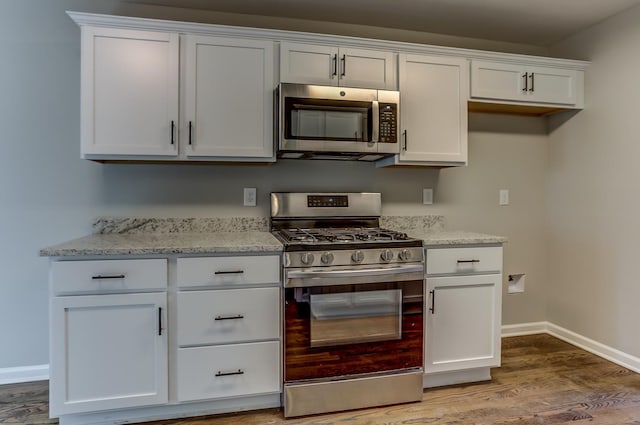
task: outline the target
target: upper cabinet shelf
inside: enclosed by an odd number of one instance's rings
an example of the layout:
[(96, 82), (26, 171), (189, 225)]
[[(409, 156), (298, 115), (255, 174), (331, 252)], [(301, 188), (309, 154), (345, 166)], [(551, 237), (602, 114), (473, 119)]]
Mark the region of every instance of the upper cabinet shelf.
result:
[(394, 90), (400, 90), (401, 148), (398, 155), (378, 161), (377, 166), (402, 165), (454, 166), (467, 164), (467, 113), (471, 111), (541, 115), (584, 107), (584, 72), (587, 62), (330, 35), (69, 12), (70, 17), (82, 28), (81, 152), (83, 158), (101, 161), (211, 162), (275, 162), (273, 95), (278, 82)]

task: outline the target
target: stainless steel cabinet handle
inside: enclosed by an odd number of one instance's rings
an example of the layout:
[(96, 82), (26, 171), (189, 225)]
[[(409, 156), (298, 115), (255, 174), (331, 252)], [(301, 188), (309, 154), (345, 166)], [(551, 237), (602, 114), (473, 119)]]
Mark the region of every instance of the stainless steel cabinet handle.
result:
[(435, 290), (431, 290), (430, 292), (431, 298), (431, 305), (429, 309), (429, 311), (432, 313), (430, 314), (435, 314)]
[(528, 73), (524, 73), (522, 77), (524, 81), (524, 86), (522, 90), (523, 92), (527, 92), (528, 90)]
[(241, 375), (245, 373), (243, 370), (239, 369), (236, 371), (227, 371), (229, 372), (218, 371), (215, 375), (215, 377), (219, 377), (237, 375)]
[(233, 270), (229, 271), (218, 271), (214, 272), (215, 275), (234, 274), (243, 274), (244, 272), (244, 270)]
[(175, 128), (175, 124), (174, 120), (171, 120), (171, 145), (174, 145), (175, 141), (174, 138)]
[(342, 70), (341, 75), (343, 78), (346, 74), (346, 55), (343, 55), (341, 60), (342, 64)]
[(530, 79), (530, 86), (529, 91), (532, 92), (534, 91), (534, 73), (532, 72), (529, 77)]
[(338, 60), (337, 56), (338, 56), (336, 52), (333, 57), (332, 59), (333, 63), (333, 70), (332, 77), (337, 76), (337, 64)]
[(243, 319), (244, 317), (244, 315), (240, 314), (236, 315), (228, 316), (217, 316), (213, 319), (216, 321), (229, 320)]
[(478, 259), (474, 259), (470, 260), (457, 260), (457, 263), (478, 263), (481, 261)]
[(124, 279), (126, 276), (123, 274), (119, 274), (117, 275), (95, 275), (91, 277), (94, 280), (107, 280), (112, 279), (110, 280), (120, 279)]

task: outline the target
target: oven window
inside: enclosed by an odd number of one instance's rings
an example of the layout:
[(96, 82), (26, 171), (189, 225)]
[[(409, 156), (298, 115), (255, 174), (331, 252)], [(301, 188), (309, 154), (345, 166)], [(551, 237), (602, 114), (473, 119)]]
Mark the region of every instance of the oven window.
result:
[(369, 142), (371, 133), (370, 124), (371, 105), (367, 102), (335, 101), (312, 99), (288, 98), (285, 101), (285, 123), (286, 135), (288, 139), (310, 140), (355, 141)]
[(398, 289), (361, 292), (325, 294), (310, 294), (310, 347), (316, 347), (331, 346), (347, 344), (400, 339), (402, 334), (402, 291)]

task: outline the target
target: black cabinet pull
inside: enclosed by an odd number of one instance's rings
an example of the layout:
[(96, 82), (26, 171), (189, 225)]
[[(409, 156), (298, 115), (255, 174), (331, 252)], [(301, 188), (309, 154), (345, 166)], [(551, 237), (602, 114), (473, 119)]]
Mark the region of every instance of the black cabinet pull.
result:
[(188, 130), (188, 144), (191, 145), (192, 145), (192, 121), (189, 121)]
[(527, 92), (528, 90), (528, 73), (524, 73), (522, 77), (524, 81), (524, 86), (522, 90), (523, 92)]
[(244, 315), (240, 314), (236, 315), (228, 316), (217, 316), (213, 319), (216, 321), (228, 320), (232, 320), (243, 319), (244, 317)]
[(161, 336), (162, 334), (162, 307), (158, 307), (158, 335)]
[(218, 371), (215, 375), (215, 377), (219, 377), (237, 375), (241, 375), (245, 373), (243, 370), (239, 369), (236, 371), (232, 371), (226, 372)]
[(175, 141), (174, 138), (175, 127), (175, 123), (172, 119), (171, 124), (171, 145), (174, 145)]
[(403, 132), (403, 150), (406, 151), (407, 149), (407, 145), (408, 145), (407, 141), (408, 137), (407, 135), (407, 131), (406, 128)]
[(91, 279), (96, 280), (107, 280), (124, 279), (126, 275), (122, 274), (118, 274), (120, 275), (95, 275), (91, 277)]
[(478, 259), (474, 259), (470, 260), (457, 260), (457, 263), (478, 263), (481, 261)]
[(333, 57), (333, 71), (332, 76), (337, 76), (337, 63), (338, 61), (337, 56), (338, 56), (336, 52)]
[(244, 272), (244, 270), (234, 270), (230, 271), (218, 271), (214, 272), (215, 275), (234, 274), (243, 274)]
[(429, 309), (429, 311), (432, 313), (430, 314), (435, 314), (435, 289), (430, 291), (431, 299), (431, 305)]
[(342, 62), (342, 71), (341, 75), (343, 78), (346, 74), (346, 55), (343, 55), (341, 60)]
[(534, 73), (532, 72), (529, 77), (530, 79), (530, 86), (529, 91), (532, 92), (534, 91)]

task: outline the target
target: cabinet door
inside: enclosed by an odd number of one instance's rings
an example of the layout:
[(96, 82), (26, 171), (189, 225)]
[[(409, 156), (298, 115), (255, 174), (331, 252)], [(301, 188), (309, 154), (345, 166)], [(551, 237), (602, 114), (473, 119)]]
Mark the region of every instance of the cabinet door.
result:
[(395, 90), (397, 87), (395, 73), (394, 55), (390, 52), (386, 52), (370, 50), (345, 48), (339, 50), (338, 65), (339, 86), (352, 87)]
[(83, 158), (99, 158), (104, 155), (152, 155), (173, 156), (177, 154), (179, 42), (177, 34), (157, 32), (104, 28), (82, 27), (82, 50), (81, 145)]
[(293, 83), (338, 86), (338, 48), (333, 46), (312, 45), (304, 44), (282, 42), (280, 46), (280, 82)]
[(577, 72), (573, 70), (562, 69), (542, 67), (528, 67), (529, 89), (529, 97), (531, 101), (546, 103), (553, 103), (573, 105), (577, 103)]
[(472, 60), (471, 65), (471, 97), (478, 98), (504, 100), (522, 101), (524, 96), (525, 68), (520, 65), (483, 61)]
[(533, 103), (557, 104), (576, 105), (577, 101), (577, 71), (559, 68), (520, 65), (495, 62), (474, 60), (471, 64), (471, 98), (488, 99)]
[(492, 275), (456, 276), (432, 278), (426, 278), (427, 292), (425, 312), (426, 318), (425, 351), (425, 373), (449, 371), (480, 367), (500, 366), (501, 338), (500, 330), (501, 320), (501, 274)]
[(187, 156), (203, 156), (218, 157), (226, 159), (273, 158), (273, 93), (275, 88), (274, 75), (274, 51), (272, 42), (266, 41), (200, 36), (185, 36), (184, 43), (186, 47), (185, 60), (185, 118), (182, 124), (182, 142)]
[(168, 397), (167, 337), (164, 325), (166, 321), (166, 293), (148, 293), (144, 294), (132, 294), (56, 297), (51, 300), (51, 344), (50, 413), (52, 417), (69, 414), (167, 403)]
[(401, 143), (400, 162), (409, 161), (432, 163), (458, 163), (465, 164), (467, 160), (467, 104), (468, 82), (467, 61), (463, 59), (400, 54), (399, 67), (401, 134)]

